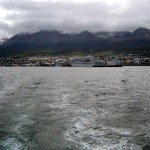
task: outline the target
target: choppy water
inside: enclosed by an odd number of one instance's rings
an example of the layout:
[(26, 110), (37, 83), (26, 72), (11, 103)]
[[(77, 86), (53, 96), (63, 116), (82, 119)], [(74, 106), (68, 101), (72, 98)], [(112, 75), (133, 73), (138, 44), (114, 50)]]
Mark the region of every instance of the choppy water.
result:
[(7, 68), (1, 68), (0, 69), (0, 150), (142, 150), (145, 145), (150, 145), (150, 67), (133, 67), (111, 68), (42, 68), (38, 67), (24, 68), (19, 67)]

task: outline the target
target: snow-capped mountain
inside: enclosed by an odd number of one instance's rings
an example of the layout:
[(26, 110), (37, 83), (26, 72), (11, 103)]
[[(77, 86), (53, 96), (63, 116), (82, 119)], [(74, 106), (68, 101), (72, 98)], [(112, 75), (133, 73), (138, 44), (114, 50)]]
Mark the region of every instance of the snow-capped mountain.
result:
[(61, 31), (55, 30), (44, 30), (33, 33), (25, 33), (17, 34), (9, 39), (2, 39), (0, 42), (0, 53), (6, 53), (12, 51), (19, 52), (17, 51), (36, 50), (51, 50), (57, 52), (66, 52), (78, 50), (80, 51), (101, 50), (114, 50), (118, 49), (122, 50), (135, 49), (149, 49), (150, 47), (150, 29), (142, 28), (138, 28), (133, 32), (123, 31), (105, 32), (101, 32), (93, 33), (89, 31), (84, 31), (80, 33), (65, 33)]
[(0, 39), (0, 45), (1, 45), (7, 41), (9, 39), (5, 38), (1, 38), (3, 39)]

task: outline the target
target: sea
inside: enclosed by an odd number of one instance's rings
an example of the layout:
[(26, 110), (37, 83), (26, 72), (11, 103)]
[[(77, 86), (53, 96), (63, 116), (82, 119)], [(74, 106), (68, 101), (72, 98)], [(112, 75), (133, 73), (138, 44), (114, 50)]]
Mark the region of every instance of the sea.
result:
[(85, 68), (83, 67), (78, 68), (76, 67), (0, 67), (0, 150), (146, 150), (150, 149), (150, 66), (125, 66), (123, 67), (90, 67)]

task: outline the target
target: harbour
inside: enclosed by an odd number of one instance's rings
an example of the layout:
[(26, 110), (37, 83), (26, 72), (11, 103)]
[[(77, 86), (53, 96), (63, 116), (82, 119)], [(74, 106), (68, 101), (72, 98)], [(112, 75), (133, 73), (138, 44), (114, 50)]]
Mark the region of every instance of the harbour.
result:
[(145, 55), (137, 55), (129, 54), (127, 55), (103, 55), (97, 56), (93, 55), (89, 55), (77, 56), (79, 55), (71, 56), (64, 55), (60, 56), (37, 56), (27, 57), (19, 58), (21, 57), (14, 58), (4, 57), (0, 58), (0, 66), (3, 67), (15, 67), (19, 66), (24, 67), (65, 67), (113, 67), (132, 66), (150, 66), (150, 57)]

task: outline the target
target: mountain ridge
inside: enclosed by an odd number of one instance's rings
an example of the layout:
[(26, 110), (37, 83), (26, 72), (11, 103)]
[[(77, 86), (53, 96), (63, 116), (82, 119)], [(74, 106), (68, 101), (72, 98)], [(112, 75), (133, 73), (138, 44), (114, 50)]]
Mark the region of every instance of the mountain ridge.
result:
[(18, 51), (35, 50), (40, 50), (44, 49), (49, 50), (53, 50), (60, 53), (61, 52), (73, 51), (77, 50), (82, 51), (90, 51), (113, 50), (119, 49), (120, 50), (129, 49), (150, 48), (150, 29), (143, 28), (139, 28), (132, 32), (126, 31), (115, 31), (111, 32), (103, 31), (92, 33), (94, 32), (87, 31), (83, 31), (79, 33), (65, 33), (61, 31), (55, 30), (43, 30), (32, 33), (25, 33), (17, 34), (12, 37), (1, 44), (0, 49), (0, 55), (6, 53), (12, 53), (15, 51), (20, 52)]

